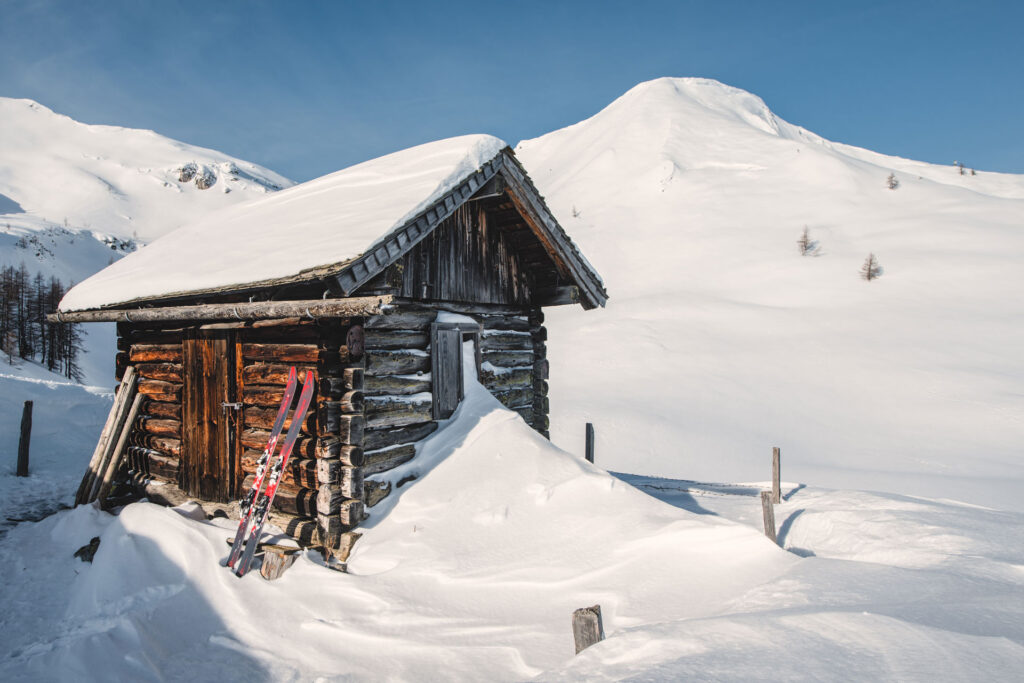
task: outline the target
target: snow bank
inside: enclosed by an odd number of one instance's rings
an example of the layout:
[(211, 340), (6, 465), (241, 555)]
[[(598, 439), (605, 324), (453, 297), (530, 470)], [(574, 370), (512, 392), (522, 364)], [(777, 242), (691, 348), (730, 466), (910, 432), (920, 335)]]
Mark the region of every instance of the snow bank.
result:
[(211, 214), (168, 235), (93, 276), (68, 293), (60, 305), (64, 311), (92, 308), (141, 298), (236, 285), (295, 275), (304, 270), (343, 262), (366, 252), (374, 243), (420, 211), (500, 152), (506, 143), (487, 135), (469, 135), (421, 145), (368, 161), (241, 206)]

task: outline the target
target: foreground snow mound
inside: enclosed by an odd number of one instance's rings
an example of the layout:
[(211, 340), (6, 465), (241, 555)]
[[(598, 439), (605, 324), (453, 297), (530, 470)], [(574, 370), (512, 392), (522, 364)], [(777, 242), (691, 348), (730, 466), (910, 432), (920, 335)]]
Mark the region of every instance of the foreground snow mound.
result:
[[(703, 616), (801, 560), (768, 543), (757, 531), (721, 519), (695, 516), (654, 499), (552, 446), (475, 384), (451, 423), (425, 443), (420, 476), (391, 495), (386, 518), (377, 507), (344, 576), (321, 566), (314, 554), (303, 555), (281, 580), (269, 584), (254, 574), (240, 581), (220, 565), (228, 552), (229, 521), (192, 519), (190, 510), (170, 510), (143, 503), (128, 506), (100, 532), (101, 544), (92, 566), (68, 558), (75, 546), (87, 543), (94, 527), (81, 531), (79, 539), (54, 536), (53, 529), (94, 514), (84, 507), (12, 531), (2, 546), (30, 574), (41, 565), (52, 564), (39, 579), (61, 583), (65, 608), (55, 602), (46, 603), (52, 623), (41, 622), (19, 640), (17, 656), (0, 663), (0, 674), (48, 679), (208, 679), (238, 676), (305, 680), (321, 676), (379, 679), (522, 680), (564, 663), (574, 652), (569, 620), (573, 608), (601, 603), (607, 631), (684, 616)], [(26, 579), (24, 592), (44, 590)]]
[(148, 131), (109, 126), (82, 124), (30, 100), (0, 98), (0, 197), (0, 213), (24, 212), (66, 227), (97, 230), (120, 237), (150, 241), (185, 222), (219, 208), (251, 199), (294, 184), (289, 180), (262, 167), (213, 150), (192, 146)]
[[(517, 154), (567, 230), (605, 279), (611, 297), (606, 309), (582, 313), (569, 307), (549, 310), (552, 426), (554, 441), (580, 453), (584, 422), (596, 423), (600, 464), (616, 470), (713, 481), (760, 479), (768, 466), (771, 446), (782, 446), (788, 477), (838, 488), (881, 489), (1021, 509), (1024, 394), (1018, 390), (1024, 378), (1024, 297), (1024, 270), (1018, 266), (1024, 251), (1024, 176), (981, 172), (961, 176), (958, 169), (890, 157), (824, 140), (773, 115), (757, 96), (705, 79), (662, 79), (639, 85), (590, 119), (517, 146)], [(868, 253), (874, 253), (885, 272), (872, 283), (858, 277)], [(801, 256), (795, 244), (806, 226), (819, 256)], [(610, 358), (623, 381), (610, 390), (605, 371)], [(892, 191), (886, 182), (891, 173), (901, 184)]]

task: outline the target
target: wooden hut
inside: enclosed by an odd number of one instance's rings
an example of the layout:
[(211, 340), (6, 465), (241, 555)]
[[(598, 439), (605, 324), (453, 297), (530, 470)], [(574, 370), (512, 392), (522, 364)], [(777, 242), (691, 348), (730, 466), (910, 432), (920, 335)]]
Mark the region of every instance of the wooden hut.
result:
[(604, 305), (607, 296), (600, 279), (559, 224), (509, 147), (490, 136), (465, 136), (395, 153), (215, 214), (180, 229), (116, 263), (69, 291), (55, 317), (64, 322), (117, 322), (117, 378), (134, 365), (143, 402), (127, 438), (125, 458), (130, 481), (152, 499), (179, 502), (187, 498), (215, 506), (237, 500), (255, 468), (282, 395), (289, 365), (317, 378), (317, 394), (309, 413), (301, 415), (302, 431), (274, 504), (273, 521), (304, 543), (336, 549), (389, 489), (371, 478), (414, 458), (417, 441), (429, 435), (457, 406), (461, 391), (463, 339), (475, 340), (480, 380), (499, 400), (545, 436), (548, 431), (548, 367), (543, 307), (576, 303), (587, 309)]

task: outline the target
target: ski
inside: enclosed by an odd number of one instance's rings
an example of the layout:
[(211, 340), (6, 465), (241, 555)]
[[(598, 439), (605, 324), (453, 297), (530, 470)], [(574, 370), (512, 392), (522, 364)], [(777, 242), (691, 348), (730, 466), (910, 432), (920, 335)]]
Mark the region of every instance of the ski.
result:
[(261, 491), (270, 460), (273, 456), (297, 386), (297, 374), (294, 365), (290, 370), (283, 398), (266, 446), (260, 458), (252, 486), (240, 501), (240, 517), (238, 527), (227, 563), (227, 567), (233, 567), (241, 554), (245, 538), (245, 534), (253, 508), (253, 504)]
[[(298, 437), (302, 422), (302, 419), (293, 419), (280, 453), (270, 470), (266, 491), (258, 496), (253, 507), (249, 525), (250, 530), (245, 536), (245, 550), (235, 569), (236, 576), (242, 577), (248, 570), (254, 555), (274, 498), (281, 475), (287, 464), (291, 452)], [(309, 372), (306, 376), (295, 412), (295, 416), (304, 415), (312, 399), (315, 388), (313, 373)]]

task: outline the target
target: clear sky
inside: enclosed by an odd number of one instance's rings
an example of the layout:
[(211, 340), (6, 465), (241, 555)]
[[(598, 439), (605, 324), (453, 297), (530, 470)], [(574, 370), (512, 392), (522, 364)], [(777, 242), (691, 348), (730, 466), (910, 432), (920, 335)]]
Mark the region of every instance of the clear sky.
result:
[(591, 116), (638, 82), (665, 75), (711, 77), (760, 95), (777, 115), (827, 138), (891, 154), (940, 163), (960, 160), (979, 169), (1024, 173), (1024, 3), (984, 1), (734, 2), (730, 1), (622, 2), (285, 2), (210, 0), (191, 2), (0, 0), (0, 96), (31, 98), (78, 120), (143, 128), (260, 163), (300, 182), (406, 146), (455, 135), (486, 131), (514, 144)]

